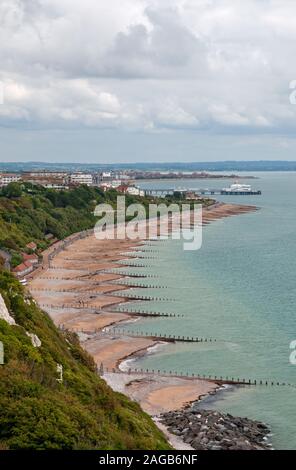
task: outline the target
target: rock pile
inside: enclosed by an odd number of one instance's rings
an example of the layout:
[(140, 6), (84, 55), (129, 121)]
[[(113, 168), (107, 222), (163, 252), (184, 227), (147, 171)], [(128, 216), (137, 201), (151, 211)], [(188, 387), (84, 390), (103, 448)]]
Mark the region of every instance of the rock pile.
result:
[(160, 420), (168, 429), (172, 433), (182, 438), (185, 443), (189, 444), (197, 450), (270, 450), (271, 446), (266, 436), (271, 432), (266, 425), (260, 422), (251, 420), (247, 418), (234, 417), (229, 414), (208, 410), (195, 410), (190, 408), (180, 411), (173, 411), (162, 414)]

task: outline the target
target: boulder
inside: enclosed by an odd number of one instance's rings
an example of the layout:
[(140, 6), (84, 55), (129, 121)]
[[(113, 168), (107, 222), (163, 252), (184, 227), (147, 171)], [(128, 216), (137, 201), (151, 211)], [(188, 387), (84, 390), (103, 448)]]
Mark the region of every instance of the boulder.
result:
[(161, 417), (161, 422), (167, 426), (169, 426), (169, 430), (182, 438), (184, 442), (190, 444), (195, 450), (264, 450), (270, 450), (271, 445), (268, 439), (270, 432), (266, 425), (257, 421), (253, 421), (247, 418), (234, 417), (229, 414), (221, 413), (217, 411), (205, 410), (196, 410), (190, 408), (182, 411), (165, 413)]

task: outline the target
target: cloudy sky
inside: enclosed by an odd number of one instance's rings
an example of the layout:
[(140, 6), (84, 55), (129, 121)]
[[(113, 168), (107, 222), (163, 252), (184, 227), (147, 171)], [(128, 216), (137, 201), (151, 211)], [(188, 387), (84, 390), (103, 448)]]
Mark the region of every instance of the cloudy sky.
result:
[(279, 159), (296, 160), (296, 106), (290, 103), (290, 82), (296, 79), (296, 0), (6, 0), (0, 0), (0, 79), (2, 86), (3, 102), (0, 106), (0, 161), (20, 161), (24, 160), (77, 162), (184, 161)]

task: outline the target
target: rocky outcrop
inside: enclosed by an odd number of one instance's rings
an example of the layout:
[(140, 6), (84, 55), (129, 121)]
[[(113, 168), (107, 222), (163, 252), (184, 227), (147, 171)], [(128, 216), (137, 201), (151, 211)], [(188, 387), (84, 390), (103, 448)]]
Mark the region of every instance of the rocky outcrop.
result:
[[(3, 298), (1, 294), (0, 295), (0, 319), (5, 320), (8, 324), (12, 325), (16, 325), (16, 323), (14, 319), (10, 314), (7, 308)], [(37, 348), (41, 346), (41, 342), (37, 335), (36, 335), (32, 333), (26, 332), (27, 336), (29, 336), (31, 340), (33, 346)]]
[(32, 344), (34, 347), (39, 348), (41, 345), (42, 344), (40, 340), (37, 335), (32, 333), (26, 332), (27, 336), (30, 337)]
[(0, 319), (4, 320), (11, 325), (15, 325), (15, 321), (13, 317), (10, 314), (7, 308), (3, 298), (1, 294), (0, 295)]
[(264, 450), (271, 449), (271, 445), (268, 441), (267, 435), (271, 432), (266, 425), (260, 422), (251, 420), (247, 418), (234, 417), (229, 414), (208, 410), (194, 410), (190, 408), (182, 411), (174, 411), (162, 414), (160, 418), (161, 422), (168, 427), (169, 432), (181, 437), (186, 444), (190, 444), (195, 450)]

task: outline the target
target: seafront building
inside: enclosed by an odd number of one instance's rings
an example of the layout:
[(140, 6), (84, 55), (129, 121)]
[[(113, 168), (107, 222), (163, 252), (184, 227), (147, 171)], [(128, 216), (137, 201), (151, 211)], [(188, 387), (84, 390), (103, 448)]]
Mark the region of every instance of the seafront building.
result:
[(22, 177), (21, 176), (20, 174), (12, 173), (1, 173), (0, 176), (0, 186), (3, 187), (8, 185), (8, 184), (20, 181)]
[(12, 269), (12, 271), (17, 278), (22, 278), (33, 271), (34, 268), (32, 263), (30, 261), (26, 261), (24, 262)]
[(69, 184), (76, 185), (82, 185), (93, 186), (94, 184), (94, 179), (92, 174), (78, 173), (73, 173), (69, 175), (68, 180)]
[(24, 172), (21, 176), (21, 180), (28, 183), (40, 185), (46, 188), (55, 189), (65, 189), (67, 186), (67, 172), (46, 172), (40, 171), (42, 172)]
[(28, 262), (29, 263), (32, 265), (34, 265), (38, 264), (39, 260), (37, 255), (33, 253), (34, 254), (22, 253), (22, 257), (24, 262)]
[(135, 185), (134, 182), (129, 175), (123, 172), (112, 171), (108, 171), (93, 173), (76, 172), (72, 173), (63, 172), (37, 171), (31, 172), (24, 172), (21, 174), (12, 173), (10, 174), (6, 173), (0, 174), (0, 186), (6, 186), (12, 182), (25, 182), (42, 186), (49, 189), (62, 190), (66, 190), (72, 187), (83, 185), (99, 187), (105, 191), (110, 189), (114, 189), (121, 193), (141, 196), (145, 195), (144, 191)]

